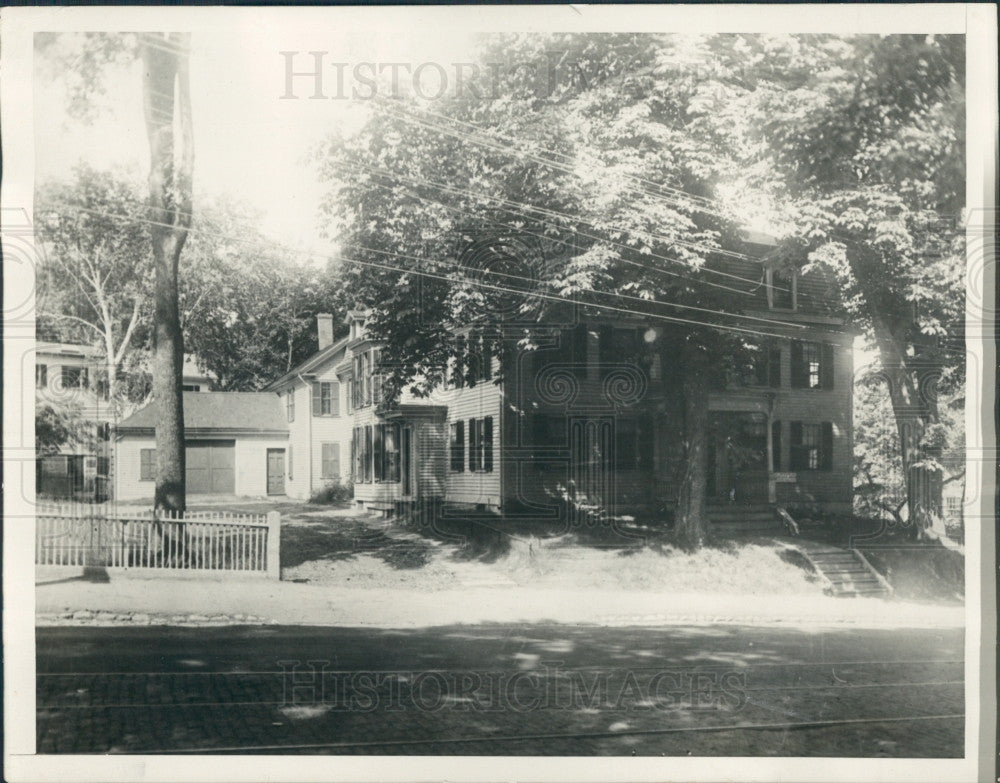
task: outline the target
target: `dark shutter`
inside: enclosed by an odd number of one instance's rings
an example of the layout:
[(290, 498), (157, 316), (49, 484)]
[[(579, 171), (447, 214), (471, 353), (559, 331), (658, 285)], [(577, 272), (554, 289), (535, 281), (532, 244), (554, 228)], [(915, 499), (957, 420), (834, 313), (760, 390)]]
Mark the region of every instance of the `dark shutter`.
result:
[(611, 365), (615, 362), (614, 335), (614, 329), (609, 325), (601, 325), (598, 332), (599, 360), (600, 373), (602, 377), (607, 373)]
[(468, 385), (473, 388), (481, 377), (481, 338), (477, 335), (471, 334), (468, 339), (466, 356)]
[(571, 332), (571, 362), (573, 366), (573, 373), (579, 377), (586, 377), (587, 373), (588, 353), (588, 331), (586, 325), (580, 324)]
[(768, 376), (769, 386), (773, 388), (780, 388), (781, 384), (781, 350), (779, 346), (771, 346), (768, 350)]
[(780, 421), (773, 421), (771, 426), (772, 428), (772, 472), (780, 472), (782, 468), (781, 465), (782, 442), (781, 444), (782, 425)]
[(638, 434), (639, 470), (651, 470), (653, 467), (653, 423), (650, 421), (639, 427)]
[(493, 352), (490, 338), (484, 335), (481, 342), (482, 352), (482, 378), (485, 380), (492, 380), (492, 366)]
[(808, 385), (808, 369), (805, 365), (803, 358), (803, 346), (801, 342), (797, 341), (792, 341), (791, 346), (791, 384), (792, 388), (806, 388)]
[(486, 472), (492, 472), (493, 468), (493, 417), (489, 416), (483, 420), (483, 427), (481, 436), (483, 441), (483, 470)]
[(321, 406), (322, 404), (321, 385), (318, 381), (311, 384), (312, 392), (312, 415), (315, 417), (322, 415), (322, 410)]
[(460, 421), (452, 422), (451, 458), (451, 470), (454, 472), (464, 472), (464, 448), (465, 444), (464, 421)]
[(833, 428), (831, 422), (823, 422), (821, 429), (821, 445), (819, 466), (821, 470), (829, 471), (833, 469)]
[(365, 432), (364, 437), (363, 468), (364, 482), (371, 482), (372, 478), (372, 426), (367, 424), (364, 428)]
[(380, 424), (374, 426), (373, 439), (373, 450), (374, 480), (377, 482), (382, 481), (384, 477), (384, 445), (385, 425)]
[(794, 421), (790, 423), (790, 442), (791, 446), (790, 451), (791, 464), (790, 466), (792, 471), (804, 470), (808, 468), (808, 463), (803, 464), (802, 431), (802, 422), (798, 421)]
[(824, 342), (821, 347), (820, 374), (821, 389), (834, 389), (834, 346)]
[(479, 468), (478, 459), (478, 428), (476, 419), (469, 419), (468, 424), (468, 437), (469, 467), (469, 471), (475, 471)]

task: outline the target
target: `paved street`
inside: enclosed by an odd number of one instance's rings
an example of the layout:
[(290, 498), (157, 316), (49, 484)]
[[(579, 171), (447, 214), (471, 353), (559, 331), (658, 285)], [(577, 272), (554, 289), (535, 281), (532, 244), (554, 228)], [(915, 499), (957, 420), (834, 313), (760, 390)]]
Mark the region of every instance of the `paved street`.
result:
[(171, 627), (53, 627), (37, 629), (37, 738), (39, 753), (221, 752), (379, 754), (664, 755), (962, 756), (963, 728), (963, 632), (959, 630), (791, 630), (729, 626), (642, 629), (540, 624), (456, 626), (399, 630), (287, 626)]

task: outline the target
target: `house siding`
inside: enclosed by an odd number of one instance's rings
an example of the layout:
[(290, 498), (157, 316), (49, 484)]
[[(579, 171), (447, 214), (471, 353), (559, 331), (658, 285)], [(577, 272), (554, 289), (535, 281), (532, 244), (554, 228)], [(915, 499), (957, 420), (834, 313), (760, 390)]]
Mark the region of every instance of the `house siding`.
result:
[[(284, 434), (266, 435), (208, 436), (199, 434), (194, 440), (203, 441), (208, 440), (235, 441), (234, 454), (234, 491), (237, 496), (262, 497), (267, 495), (267, 450), (272, 448), (287, 449), (288, 439)], [(123, 501), (152, 499), (155, 487), (154, 480), (140, 480), (140, 453), (142, 449), (155, 449), (155, 436), (123, 435), (116, 441), (114, 466), (115, 478), (115, 498)]]
[[(452, 472), (449, 461), (445, 460), (445, 497), (447, 501), (462, 504), (481, 504), (496, 508), (501, 505), (501, 476), (502, 388), (491, 380), (482, 380), (473, 387), (454, 388), (443, 393), (448, 409), (443, 429), (443, 451), (450, 451), (450, 434), (452, 422), (464, 421), (464, 448), (463, 471)], [(492, 470), (487, 472), (482, 470), (470, 471), (469, 423), (470, 419), (480, 420), (492, 416), (492, 445), (493, 463)], [(499, 370), (499, 364), (494, 360), (492, 376)]]

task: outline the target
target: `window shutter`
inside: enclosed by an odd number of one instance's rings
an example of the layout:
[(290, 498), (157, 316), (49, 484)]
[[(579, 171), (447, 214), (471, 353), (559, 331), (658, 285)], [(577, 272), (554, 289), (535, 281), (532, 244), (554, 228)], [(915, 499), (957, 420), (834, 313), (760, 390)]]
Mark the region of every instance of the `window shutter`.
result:
[(378, 482), (384, 479), (384, 425), (375, 425), (373, 435), (373, 448), (374, 480)]
[(489, 338), (484, 335), (481, 342), (482, 356), (482, 378), (485, 380), (492, 380), (492, 364), (493, 356), (492, 347)]
[(780, 388), (781, 384), (781, 349), (777, 346), (771, 346), (769, 350), (768, 368), (769, 384), (772, 388)]
[(372, 426), (367, 424), (364, 428), (363, 474), (365, 483), (372, 480)]
[(487, 472), (492, 472), (493, 468), (493, 416), (483, 419), (483, 430), (482, 434), (483, 444), (483, 470)]
[(614, 349), (614, 329), (609, 325), (601, 325), (598, 332), (599, 348), (599, 358), (600, 370), (602, 377), (609, 371), (610, 365), (614, 363), (616, 358), (620, 359), (624, 357), (616, 357)]
[(469, 419), (468, 430), (469, 471), (475, 471), (478, 467), (478, 428), (476, 419)]
[(820, 459), (820, 469), (829, 471), (833, 469), (833, 430), (831, 422), (823, 422), (822, 427)]
[(287, 458), (288, 462), (287, 469), (287, 477), (290, 482), (293, 478), (293, 449), (290, 444), (287, 451)]
[(649, 470), (653, 468), (654, 458), (654, 450), (653, 427), (651, 426), (641, 426), (638, 431), (638, 466), (640, 470)]
[(452, 423), (451, 428), (451, 470), (454, 472), (464, 472), (465, 458), (464, 452), (465, 446), (465, 440), (464, 421), (460, 420)]
[(316, 417), (321, 415), (321, 385), (318, 381), (311, 384), (312, 394), (312, 415)]
[(794, 388), (805, 388), (808, 384), (808, 372), (803, 360), (803, 347), (801, 342), (794, 340), (791, 344), (791, 386)]
[(823, 342), (821, 354), (821, 388), (826, 389), (834, 389), (834, 345)]
[(802, 422), (798, 421), (794, 421), (790, 423), (790, 438), (791, 448), (790, 452), (791, 462), (791, 468), (793, 471), (804, 470), (808, 466), (802, 464)]
[(330, 397), (331, 401), (330, 406), (330, 412), (332, 416), (340, 416), (340, 383), (335, 381), (329, 384), (330, 388)]
[(340, 474), (340, 442), (335, 442), (330, 444), (331, 450), (330, 460), (331, 462), (331, 472), (330, 474), (332, 478), (339, 478)]
[(781, 467), (782, 445), (781, 441), (782, 427), (781, 421), (772, 421), (772, 472), (781, 472)]

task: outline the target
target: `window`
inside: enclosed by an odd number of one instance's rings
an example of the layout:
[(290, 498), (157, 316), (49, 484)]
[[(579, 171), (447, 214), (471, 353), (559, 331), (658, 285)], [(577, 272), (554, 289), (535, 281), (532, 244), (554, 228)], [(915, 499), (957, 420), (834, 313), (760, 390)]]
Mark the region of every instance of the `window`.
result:
[(533, 417), (532, 443), (539, 446), (565, 446), (567, 442), (567, 419), (565, 415), (536, 413)]
[(822, 389), (832, 389), (834, 385), (833, 378), (834, 349), (832, 345), (824, 343), (796, 341), (792, 343), (792, 371), (791, 384), (793, 388)]
[(371, 379), (372, 365), (371, 352), (365, 352), (353, 357), (353, 379), (352, 383), (353, 409), (364, 408), (371, 403), (372, 377)]
[(469, 468), (471, 472), (493, 472), (493, 417), (486, 417), (481, 419), (469, 419)]
[(42, 364), (40, 365), (36, 365), (36, 388), (43, 388), (47, 387), (48, 379), (48, 369), (47, 365)]
[(772, 344), (766, 344), (759, 347), (755, 358), (753, 383), (758, 386), (767, 386), (773, 388), (781, 388), (781, 351), (780, 346)]
[(97, 467), (96, 471), (98, 476), (108, 477), (110, 473), (110, 458), (106, 457), (97, 457)]
[(617, 365), (639, 362), (640, 356), (641, 332), (635, 328), (614, 328), (608, 325), (602, 325), (599, 331), (599, 361), (602, 377)]
[(201, 388), (199, 384), (183, 384), (182, 387), (182, 391), (191, 392), (200, 392)]
[(384, 480), (390, 482), (400, 482), (400, 449), (399, 424), (380, 425), (384, 430), (383, 442), (384, 446), (384, 465), (383, 472)]
[(620, 419), (616, 422), (615, 435), (615, 469), (620, 470), (650, 470), (653, 466), (653, 429), (636, 419)]
[(450, 468), (452, 472), (464, 472), (464, 452), (464, 421), (451, 422), (450, 429)]
[(768, 305), (770, 309), (795, 310), (797, 306), (797, 273), (793, 270), (768, 269), (766, 273)]
[(832, 422), (817, 423), (792, 422), (791, 429), (792, 444), (791, 449), (791, 468), (795, 471), (817, 470), (822, 471), (828, 471), (832, 469)]
[(335, 479), (340, 477), (340, 442), (321, 443), (321, 478), (326, 479)]
[(79, 388), (83, 389), (88, 387), (88, 371), (87, 367), (67, 366), (61, 367), (61, 377), (63, 388)]
[(365, 479), (364, 474), (364, 427), (355, 427), (352, 442), (353, 468), (353, 477), (355, 482), (360, 483), (364, 483)]
[(451, 370), (451, 385), (455, 388), (461, 388), (465, 386), (466, 372), (466, 365), (468, 361), (468, 341), (467, 337), (463, 335), (456, 338), (456, 342), (455, 353)]
[(286, 395), (286, 407), (287, 421), (290, 423), (295, 421), (295, 394), (294, 389), (290, 389)]
[(106, 422), (101, 422), (97, 424), (97, 438), (102, 441), (110, 441), (110, 423)]
[(316, 417), (325, 416), (339, 416), (339, 382), (312, 382), (312, 415)]
[(140, 449), (140, 480), (147, 481), (155, 480), (156, 448), (152, 449)]

